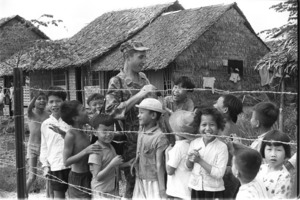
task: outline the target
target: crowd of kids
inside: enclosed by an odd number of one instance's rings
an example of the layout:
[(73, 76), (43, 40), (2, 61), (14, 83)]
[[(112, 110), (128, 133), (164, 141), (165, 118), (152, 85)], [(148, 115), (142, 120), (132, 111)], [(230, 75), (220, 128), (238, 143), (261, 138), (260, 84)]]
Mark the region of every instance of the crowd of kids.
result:
[[(93, 94), (87, 99), (88, 110), (78, 101), (66, 101), (67, 93), (60, 87), (50, 87), (47, 93), (37, 92), (28, 107), (30, 136), (27, 149), (27, 155), (30, 173), (27, 182), (27, 196), (34, 181), (39, 156), (47, 183), (47, 197), (58, 199), (104, 199), (120, 198), (119, 181), (124, 173), (126, 186), (123, 199), (237, 199), (290, 198), (295, 196), (296, 184), (292, 180), (291, 171), (296, 168), (296, 154), (291, 157), (290, 139), (286, 134), (272, 128), (279, 115), (279, 108), (271, 102), (257, 103), (252, 112), (251, 125), (258, 138), (249, 146), (243, 145), (242, 134), (236, 123), (239, 115), (243, 110), (242, 102), (235, 96), (228, 94), (220, 96), (214, 105), (205, 106), (204, 105), (195, 106), (190, 95), (195, 86), (190, 78), (183, 76), (176, 79), (170, 96), (158, 97), (155, 86), (151, 85), (146, 75), (142, 72), (148, 49), (141, 42), (127, 41), (121, 45), (120, 49), (124, 59), (124, 66), (117, 75), (111, 78), (105, 95)], [(0, 116), (2, 102), (0, 97)]]

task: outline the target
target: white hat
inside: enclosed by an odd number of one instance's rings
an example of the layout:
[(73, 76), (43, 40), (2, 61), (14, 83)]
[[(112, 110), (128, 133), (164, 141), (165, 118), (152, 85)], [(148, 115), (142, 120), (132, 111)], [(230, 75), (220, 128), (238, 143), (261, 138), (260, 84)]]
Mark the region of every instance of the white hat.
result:
[(162, 113), (165, 111), (162, 109), (162, 105), (160, 101), (154, 98), (148, 98), (144, 99), (139, 105), (136, 105), (136, 107), (140, 108), (154, 111)]

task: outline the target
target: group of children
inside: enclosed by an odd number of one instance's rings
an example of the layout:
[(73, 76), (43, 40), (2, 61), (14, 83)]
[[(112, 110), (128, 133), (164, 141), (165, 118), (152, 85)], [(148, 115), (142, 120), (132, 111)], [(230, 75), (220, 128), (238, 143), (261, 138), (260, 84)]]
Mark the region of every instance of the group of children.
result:
[[(167, 199), (221, 199), (226, 197), (226, 184), (232, 180), (226, 180), (224, 174), (230, 174), (239, 181), (231, 198), (241, 199), (260, 198), (289, 198), (291, 189), (291, 176), (284, 164), (291, 157), (290, 140), (286, 134), (272, 128), (278, 117), (279, 110), (273, 103), (263, 102), (256, 105), (253, 110), (251, 121), (252, 127), (260, 134), (250, 147), (243, 145), (238, 140), (234, 140), (234, 136), (240, 136), (235, 130), (236, 116), (242, 112), (242, 104), (232, 95), (222, 95), (213, 107), (199, 109), (170, 111), (167, 123), (172, 132), (164, 134), (159, 124), (166, 112), (162, 102), (154, 98), (146, 98), (137, 105), (139, 112), (138, 116), (140, 128), (138, 135), (136, 157), (125, 162), (123, 157), (117, 154), (112, 144), (116, 130), (116, 120), (111, 116), (99, 112), (103, 99), (101, 95), (93, 95), (88, 102), (93, 112), (90, 117), (83, 105), (77, 101), (66, 101), (66, 92), (57, 87), (51, 87), (46, 95), (41, 92), (33, 99), (28, 109), (30, 137), (27, 156), (30, 160), (31, 170), (34, 172), (39, 154), (45, 176), (50, 180), (54, 197), (63, 199), (67, 190), (69, 198), (85, 199), (96, 198), (114, 198), (119, 196), (120, 168), (130, 168), (131, 173), (137, 175), (132, 199)], [(27, 183), (27, 193), (35, 177), (30, 176)], [(175, 135), (175, 144), (170, 143), (167, 134)], [(92, 143), (89, 133), (93, 133), (95, 139)], [(47, 101), (50, 116), (45, 110)], [(90, 125), (92, 129), (85, 129), (86, 124)]]

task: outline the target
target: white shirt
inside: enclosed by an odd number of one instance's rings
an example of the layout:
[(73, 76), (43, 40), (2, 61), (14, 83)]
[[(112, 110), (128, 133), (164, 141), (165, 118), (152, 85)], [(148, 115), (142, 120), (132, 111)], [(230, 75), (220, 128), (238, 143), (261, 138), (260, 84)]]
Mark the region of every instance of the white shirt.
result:
[(210, 174), (199, 164), (195, 162), (190, 178), (189, 183), (189, 187), (195, 190), (200, 191), (224, 191), (225, 189), (223, 179), (225, 173), (228, 160), (228, 150), (226, 144), (222, 142), (217, 138), (212, 141), (205, 146), (205, 144), (202, 137), (196, 139), (191, 142), (189, 149), (189, 153), (196, 149), (202, 148), (199, 151), (200, 157), (209, 164), (212, 165), (211, 173)]
[(169, 159), (167, 163), (170, 167), (176, 168), (175, 172), (172, 176), (168, 175), (167, 184), (167, 188), (166, 193), (171, 196), (189, 200), (191, 199), (191, 191), (188, 187), (188, 182), (191, 174), (190, 170), (186, 167), (185, 162), (186, 164), (187, 155), (189, 147), (189, 141), (187, 140), (178, 140), (180, 141), (176, 141), (174, 146), (169, 152)]
[(70, 127), (69, 125), (64, 122), (60, 117), (57, 121), (57, 119), (51, 115), (50, 116), (50, 117), (43, 122), (41, 126), (41, 143), (40, 160), (42, 164), (42, 167), (49, 166), (52, 172), (53, 171), (57, 171), (65, 169), (70, 167), (65, 167), (63, 162), (63, 158), (64, 140), (61, 135), (55, 132), (49, 128), (49, 125), (52, 124), (57, 126), (62, 130), (66, 132)]
[(254, 180), (249, 183), (241, 185), (237, 194), (236, 199), (237, 200), (243, 200), (264, 199), (268, 199), (269, 197), (267, 193), (266, 189), (261, 181), (255, 178)]
[(250, 148), (258, 151), (259, 152), (260, 152), (261, 144), (262, 146), (262, 141), (265, 136), (268, 132), (264, 133), (257, 137), (259, 138), (254, 141), (253, 142), (250, 147)]
[(4, 104), (4, 100), (5, 96), (3, 92), (4, 91), (0, 92), (0, 104)]

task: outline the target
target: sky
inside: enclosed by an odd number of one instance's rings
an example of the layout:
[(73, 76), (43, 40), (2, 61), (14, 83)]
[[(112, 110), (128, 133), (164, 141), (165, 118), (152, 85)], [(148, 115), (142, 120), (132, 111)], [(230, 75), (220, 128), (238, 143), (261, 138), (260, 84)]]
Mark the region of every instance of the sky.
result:
[[(44, 19), (40, 17), (44, 14), (50, 14), (54, 16), (54, 19), (59, 19), (63, 21), (58, 27), (52, 26), (40, 29), (53, 40), (71, 37), (92, 21), (101, 15), (106, 12), (154, 5), (172, 2), (174, 2), (169, 0), (87, 0), (0, 0), (0, 19), (6, 17), (12, 16), (17, 14), (28, 20), (35, 19)], [(279, 13), (269, 8), (273, 5), (282, 2), (281, 0), (201, 0), (179, 0), (179, 3), (186, 9), (219, 4), (228, 4), (236, 2), (248, 20), (255, 31), (257, 33), (263, 30), (280, 26), (286, 23), (288, 19), (288, 13)]]

